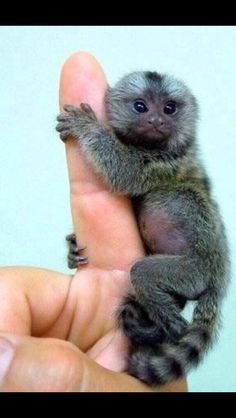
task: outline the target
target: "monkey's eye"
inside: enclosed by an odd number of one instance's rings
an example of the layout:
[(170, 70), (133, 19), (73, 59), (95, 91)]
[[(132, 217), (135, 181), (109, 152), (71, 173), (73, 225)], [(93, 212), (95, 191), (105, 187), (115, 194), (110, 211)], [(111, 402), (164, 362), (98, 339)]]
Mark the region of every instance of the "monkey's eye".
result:
[(173, 101), (169, 101), (165, 104), (164, 109), (164, 113), (169, 114), (174, 114), (177, 110), (177, 104)]
[(135, 111), (139, 113), (143, 113), (148, 111), (148, 109), (144, 102), (140, 100), (138, 100), (134, 102), (133, 107)]

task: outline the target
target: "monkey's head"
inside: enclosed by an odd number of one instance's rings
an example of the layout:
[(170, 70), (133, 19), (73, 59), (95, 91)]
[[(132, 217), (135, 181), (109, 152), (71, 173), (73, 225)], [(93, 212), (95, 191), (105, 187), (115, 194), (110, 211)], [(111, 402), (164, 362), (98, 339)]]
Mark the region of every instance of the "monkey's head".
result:
[(161, 75), (155, 72), (140, 72), (131, 73), (125, 76), (116, 84), (114, 88), (108, 88), (106, 95), (106, 104), (109, 123), (114, 130), (119, 139), (124, 143), (142, 147), (146, 149), (156, 149), (177, 155), (182, 154), (187, 147), (194, 142), (197, 117), (197, 104), (195, 98), (183, 82), (165, 74)]

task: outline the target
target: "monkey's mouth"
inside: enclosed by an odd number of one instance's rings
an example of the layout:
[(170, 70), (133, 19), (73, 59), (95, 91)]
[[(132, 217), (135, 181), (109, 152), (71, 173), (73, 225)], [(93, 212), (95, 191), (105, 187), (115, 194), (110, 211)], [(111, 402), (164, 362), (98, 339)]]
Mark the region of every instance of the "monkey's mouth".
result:
[(167, 133), (162, 131), (158, 129), (154, 129), (154, 137), (157, 139), (163, 140), (161, 139), (167, 139), (168, 135), (167, 137)]
[(166, 126), (160, 126), (160, 124), (155, 124), (149, 125), (151, 124), (144, 124), (146, 125), (136, 126), (135, 133), (139, 136), (141, 136), (148, 139), (157, 140), (167, 139), (170, 133), (170, 129)]
[(145, 129), (144, 127), (139, 127), (141, 128), (136, 127), (136, 129), (132, 128), (133, 129), (128, 130), (124, 133), (117, 130), (116, 132), (119, 139), (125, 144), (129, 144), (140, 147), (150, 149), (156, 149), (163, 150), (167, 147), (169, 135), (165, 134), (163, 131), (151, 128)]
[(153, 127), (144, 129), (145, 128), (137, 129), (137, 136), (141, 137), (147, 140), (148, 141), (156, 141), (158, 142), (167, 140), (169, 135), (169, 131), (165, 130), (163, 130), (154, 126)]
[(157, 132), (152, 130), (150, 130), (144, 133), (144, 131), (138, 133), (133, 131), (128, 134), (124, 136), (119, 136), (119, 139), (124, 143), (129, 144), (143, 148), (150, 149), (157, 149), (162, 150), (166, 149), (166, 148), (168, 144), (168, 137), (161, 132)]

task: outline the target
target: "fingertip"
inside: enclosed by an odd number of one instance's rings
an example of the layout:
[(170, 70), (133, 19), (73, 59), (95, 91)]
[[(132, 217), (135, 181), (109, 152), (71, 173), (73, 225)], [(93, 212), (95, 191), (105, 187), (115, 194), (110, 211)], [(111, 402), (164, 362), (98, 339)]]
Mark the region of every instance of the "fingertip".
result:
[(101, 66), (93, 55), (85, 51), (80, 51), (72, 54), (67, 58), (62, 67), (61, 71), (59, 97), (60, 107), (62, 108), (64, 104), (68, 104), (79, 105), (81, 101), (89, 103), (100, 118), (104, 117), (104, 96), (107, 85), (105, 74)]
[(77, 67), (81, 66), (88, 71), (91, 71), (96, 66), (102, 67), (100, 65), (94, 56), (90, 53), (86, 51), (77, 51), (68, 56), (62, 67), (62, 71), (67, 67), (73, 66), (71, 67), (77, 66)]

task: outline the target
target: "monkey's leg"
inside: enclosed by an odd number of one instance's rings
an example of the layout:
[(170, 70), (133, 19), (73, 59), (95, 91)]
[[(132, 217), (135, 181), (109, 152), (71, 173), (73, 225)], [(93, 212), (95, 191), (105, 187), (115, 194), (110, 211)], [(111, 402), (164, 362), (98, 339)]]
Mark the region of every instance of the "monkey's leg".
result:
[(129, 295), (124, 299), (117, 315), (118, 322), (123, 330), (124, 334), (131, 340), (134, 345), (139, 344), (144, 345), (142, 344), (155, 345), (169, 341), (165, 332), (161, 324), (157, 324), (149, 318), (148, 314), (145, 310), (136, 299), (134, 295)]
[(157, 323), (161, 323), (166, 333), (171, 335), (178, 340), (186, 329), (188, 322), (182, 317), (180, 308), (176, 302), (176, 296), (192, 300), (196, 299), (206, 288), (206, 284), (204, 278), (204, 273), (200, 273), (200, 261), (186, 256), (153, 255), (142, 259), (134, 264), (130, 274), (132, 283), (136, 292), (137, 299), (145, 308), (151, 320)]
[(80, 251), (85, 249), (85, 246), (82, 245), (78, 243), (77, 244), (76, 235), (73, 233), (66, 236), (66, 241), (68, 242), (69, 250), (67, 258), (69, 268), (72, 269), (79, 267), (79, 265), (86, 264), (88, 260), (86, 259), (88, 258), (80, 254)]

